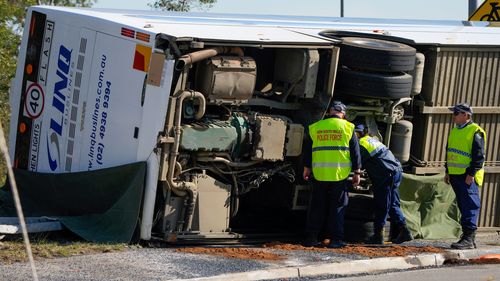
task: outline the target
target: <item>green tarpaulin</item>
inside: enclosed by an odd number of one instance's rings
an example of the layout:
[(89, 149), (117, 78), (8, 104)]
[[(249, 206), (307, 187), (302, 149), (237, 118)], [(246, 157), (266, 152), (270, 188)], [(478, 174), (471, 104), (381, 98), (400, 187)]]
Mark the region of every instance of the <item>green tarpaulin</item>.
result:
[[(42, 216), (58, 218), (63, 225), (76, 234), (89, 241), (96, 242), (102, 242), (125, 243), (131, 240), (138, 221), (145, 181), (146, 165), (145, 161), (122, 166), (87, 172), (65, 173), (59, 174), (37, 173), (21, 170), (14, 170), (25, 217), (37, 217)], [(7, 185), (0, 190), (0, 216), (17, 216), (15, 210), (10, 189)]]
[(432, 176), (419, 176), (408, 174), (404, 174), (400, 189), (401, 207), (406, 218), (408, 227), (410, 228), (415, 238), (430, 239), (449, 238), (455, 238), (459, 236), (461, 232), (461, 227), (459, 223), (460, 215), (453, 190), (451, 186), (444, 183), (444, 174)]

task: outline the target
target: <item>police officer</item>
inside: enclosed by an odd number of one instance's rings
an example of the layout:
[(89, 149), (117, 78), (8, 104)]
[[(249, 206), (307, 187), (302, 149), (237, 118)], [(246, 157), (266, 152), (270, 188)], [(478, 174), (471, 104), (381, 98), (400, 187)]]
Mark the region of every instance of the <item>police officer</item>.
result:
[(445, 182), (451, 185), (456, 195), (457, 202), (461, 215), (462, 236), (458, 242), (452, 244), (450, 248), (459, 249), (470, 249), (475, 248), (475, 237), (480, 209), (480, 199), (478, 189), (478, 185), (482, 185), (484, 173), (483, 167), (485, 159), (485, 146), (486, 132), (477, 124), (472, 121), (472, 109), (467, 103), (461, 103), (449, 108), (453, 113), (453, 121), (456, 126), (451, 131), (448, 140), (447, 149)]
[(344, 120), (346, 108), (344, 104), (338, 101), (334, 101), (329, 111), (330, 116), (309, 126), (309, 137), (305, 143), (303, 176), (305, 180), (313, 179), (313, 186), (312, 197), (309, 215), (306, 227), (306, 237), (303, 246), (312, 246), (319, 245), (318, 238), (326, 215), (327, 221), (327, 229), (330, 236), (329, 248), (340, 248), (345, 246), (343, 240), (345, 208), (348, 202), (348, 177), (353, 169), (352, 185), (357, 186), (360, 180), (360, 166), (359, 144), (354, 132), (354, 124)]
[(372, 244), (383, 244), (383, 228), (389, 214), (391, 221), (391, 227), (392, 231), (390, 240), (399, 244), (413, 239), (411, 233), (407, 227), (405, 218), (401, 210), (398, 190), (402, 177), (402, 168), (400, 163), (386, 146), (375, 138), (369, 135), (362, 124), (358, 124), (355, 128), (355, 132), (359, 140), (362, 165), (367, 172), (373, 184), (373, 189), (375, 208), (374, 235), (370, 237), (367, 243)]

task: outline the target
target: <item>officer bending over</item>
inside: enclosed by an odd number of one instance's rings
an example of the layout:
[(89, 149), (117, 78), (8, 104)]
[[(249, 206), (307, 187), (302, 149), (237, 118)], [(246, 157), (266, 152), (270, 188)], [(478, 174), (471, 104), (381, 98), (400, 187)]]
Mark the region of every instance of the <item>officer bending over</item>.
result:
[(355, 128), (356, 135), (359, 139), (361, 158), (363, 168), (367, 171), (373, 185), (373, 189), (375, 208), (374, 235), (370, 237), (367, 243), (372, 244), (383, 244), (383, 228), (389, 214), (391, 221), (391, 235), (390, 240), (395, 243), (399, 244), (414, 239), (406, 225), (406, 221), (400, 207), (400, 200), (398, 190), (402, 177), (402, 168), (400, 163), (386, 146), (375, 138), (369, 135), (362, 124), (358, 124)]

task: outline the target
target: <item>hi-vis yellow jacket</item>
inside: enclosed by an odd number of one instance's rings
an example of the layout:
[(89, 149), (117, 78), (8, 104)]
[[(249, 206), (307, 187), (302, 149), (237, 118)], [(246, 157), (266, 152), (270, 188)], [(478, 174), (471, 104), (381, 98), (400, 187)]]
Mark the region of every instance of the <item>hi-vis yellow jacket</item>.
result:
[(309, 126), (309, 133), (313, 142), (312, 149), (312, 169), (315, 179), (319, 181), (340, 181), (346, 179), (351, 171), (352, 165), (350, 155), (349, 142), (354, 131), (354, 124), (339, 118), (328, 118), (317, 122)]
[[(484, 149), (486, 149), (486, 133), (477, 123), (472, 123), (460, 129), (456, 127), (453, 128), (449, 136), (447, 152), (447, 167), (449, 175), (459, 175), (464, 174), (469, 166), (472, 159), (471, 152), (472, 154), (472, 145), (475, 133), (479, 131), (482, 132), (485, 140), (485, 144)], [(478, 185), (482, 185), (484, 176), (484, 169), (480, 169), (475, 175), (475, 180)]]

